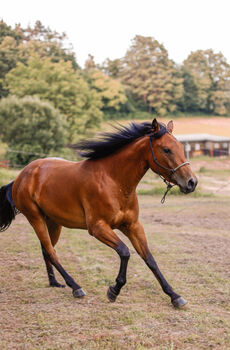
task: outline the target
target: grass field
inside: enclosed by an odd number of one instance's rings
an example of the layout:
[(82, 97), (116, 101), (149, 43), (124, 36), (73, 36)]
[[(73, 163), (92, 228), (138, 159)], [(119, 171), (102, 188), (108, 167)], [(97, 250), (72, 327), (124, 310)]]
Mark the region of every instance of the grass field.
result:
[[(116, 302), (112, 304), (107, 301), (106, 294), (108, 285), (114, 282), (119, 268), (119, 260), (115, 252), (93, 238), (85, 231), (64, 229), (60, 241), (57, 246), (57, 252), (64, 267), (82, 286), (88, 295), (82, 300), (73, 299), (70, 288), (60, 289), (49, 288), (39, 243), (31, 227), (22, 215), (18, 215), (16, 220), (7, 231), (0, 234), (0, 350), (30, 350), (87, 349), (158, 349), (162, 350), (211, 349), (226, 350), (230, 348), (230, 265), (229, 261), (230, 251), (230, 192), (223, 188), (230, 180), (228, 160), (219, 161), (214, 170), (209, 160), (195, 160), (192, 164), (200, 180), (197, 196), (182, 195), (168, 196), (163, 207), (160, 203), (161, 195), (149, 195), (155, 187), (161, 188), (161, 184), (155, 175), (148, 171), (137, 191), (145, 191), (146, 195), (140, 195), (140, 219), (144, 226), (151, 250), (165, 276), (176, 291), (189, 302), (183, 310), (176, 310), (171, 306), (169, 298), (162, 292), (157, 281), (126, 239), (122, 237), (129, 247), (131, 252), (126, 284)], [(7, 171), (1, 176), (0, 180), (7, 183)], [(16, 174), (12, 171), (9, 175), (8, 183)], [(63, 279), (57, 273), (58, 281)]]

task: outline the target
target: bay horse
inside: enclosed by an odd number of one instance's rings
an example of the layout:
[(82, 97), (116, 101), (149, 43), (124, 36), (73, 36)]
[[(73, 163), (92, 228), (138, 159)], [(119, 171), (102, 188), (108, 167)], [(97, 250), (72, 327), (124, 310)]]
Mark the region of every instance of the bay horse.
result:
[(129, 249), (116, 234), (113, 230), (118, 229), (127, 236), (138, 253), (157, 278), (164, 292), (169, 296), (174, 307), (181, 307), (186, 304), (185, 300), (173, 290), (164, 277), (149, 250), (144, 230), (138, 219), (139, 211), (136, 188), (141, 179), (149, 168), (163, 178), (167, 184), (172, 183), (178, 186), (183, 193), (189, 193), (195, 190), (197, 180), (185, 158), (183, 147), (172, 134), (173, 128), (173, 121), (166, 126), (155, 119), (151, 122), (132, 123), (128, 126), (117, 126), (114, 132), (101, 134), (101, 138), (83, 141), (71, 146), (87, 159), (78, 162), (74, 162), (56, 158), (37, 159), (25, 167), (13, 182), (0, 188), (0, 231), (6, 230), (18, 212), (24, 214), (39, 238), (46, 267), (50, 286), (55, 287), (64, 287), (55, 279), (53, 265), (72, 289), (73, 296), (79, 298), (84, 296), (85, 292), (77, 282), (68, 274), (60, 263), (54, 248), (59, 238), (62, 227), (85, 229), (93, 236), (116, 251), (120, 258), (120, 269), (114, 285), (109, 287), (107, 296), (111, 303), (115, 301), (126, 281), (126, 274), (128, 262), (130, 256)]

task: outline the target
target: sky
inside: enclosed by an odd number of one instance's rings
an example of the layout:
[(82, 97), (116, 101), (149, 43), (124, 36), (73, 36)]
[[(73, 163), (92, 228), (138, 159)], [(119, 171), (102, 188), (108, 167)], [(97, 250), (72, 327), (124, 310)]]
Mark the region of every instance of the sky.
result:
[(177, 63), (182, 63), (192, 51), (200, 49), (204, 50), (211, 48), (216, 52), (222, 52), (230, 64), (230, 0), (224, 0), (38, 0), (0, 0), (0, 16), (7, 24), (12, 26), (16, 23), (21, 23), (22, 27), (34, 24), (36, 20), (40, 20), (44, 26), (48, 26), (53, 30), (66, 33), (73, 47), (78, 63), (83, 67), (89, 53), (93, 55), (96, 63), (101, 63), (107, 58), (113, 59), (123, 57), (131, 44), (131, 40), (137, 35), (150, 36), (162, 43), (168, 51), (169, 57)]

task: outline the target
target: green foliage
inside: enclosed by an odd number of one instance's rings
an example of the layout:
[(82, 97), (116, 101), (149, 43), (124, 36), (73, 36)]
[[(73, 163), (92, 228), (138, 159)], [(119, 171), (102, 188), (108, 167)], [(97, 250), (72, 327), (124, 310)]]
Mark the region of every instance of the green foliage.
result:
[(36, 54), (42, 58), (45, 57), (50, 57), (53, 62), (59, 62), (63, 60), (66, 62), (70, 61), (74, 70), (79, 69), (76, 59), (75, 55), (72, 50), (72, 47), (68, 47), (67, 38), (66, 33), (60, 33), (53, 31), (48, 27), (43, 26), (41, 22), (37, 21), (33, 27), (28, 26), (24, 31), (24, 40), (19, 47), (20, 51), (20, 57), (21, 61), (26, 62), (32, 55)]
[(19, 58), (19, 44), (23, 42), (24, 36), (23, 31), (20, 25), (16, 25), (14, 29), (9, 26), (2, 20), (0, 22), (0, 98), (8, 95), (8, 90), (3, 87), (5, 75), (13, 68), (15, 67), (17, 62)]
[(12, 28), (2, 21), (0, 21), (0, 98), (8, 95), (9, 92), (7, 88), (4, 88), (5, 79), (5, 75), (20, 62), (27, 64), (28, 60), (35, 54), (42, 58), (49, 57), (54, 62), (59, 62), (62, 60), (71, 62), (71, 64), (74, 70), (78, 69), (79, 67), (76, 61), (75, 55), (70, 47), (66, 48), (67, 38), (64, 33), (60, 34), (55, 31), (51, 31), (51, 28), (45, 28), (38, 20), (33, 27), (29, 27), (23, 30), (20, 25), (16, 25), (14, 29)]
[(121, 59), (117, 59), (111, 60), (108, 58), (103, 63), (100, 68), (105, 74), (115, 79), (118, 78), (121, 71), (122, 67)]
[(12, 37), (17, 43), (17, 44), (23, 40), (24, 38), (23, 30), (20, 25), (15, 25), (15, 26), (14, 30), (11, 26), (9, 26), (2, 20), (0, 20), (0, 44), (5, 38), (6, 37)]
[(40, 101), (38, 97), (32, 97), (28, 96), (21, 99), (14, 96), (10, 96), (0, 101), (0, 123), (1, 137), (2, 141), (7, 143), (10, 149), (14, 150), (18, 150), (23, 153), (12, 152), (8, 152), (7, 157), (13, 164), (24, 165), (34, 159), (39, 158), (40, 157), (29, 153), (37, 153), (46, 155), (50, 153), (60, 151), (65, 144), (65, 121), (58, 110), (56, 110), (50, 103)]
[(211, 50), (197, 50), (199, 51), (192, 52), (184, 62), (182, 70), (183, 70), (184, 84), (184, 110), (189, 110), (196, 111), (200, 110), (206, 112), (221, 115), (227, 114), (230, 110), (229, 105), (230, 107), (230, 66), (224, 57), (221, 53), (216, 54)]
[(18, 174), (18, 170), (14, 170), (10, 169), (11, 170), (4, 168), (0, 168), (0, 187), (1, 187), (7, 184), (12, 181), (16, 178)]
[(131, 48), (127, 52), (125, 56), (122, 60), (122, 66), (120, 76), (122, 81), (130, 90), (135, 99), (143, 102), (146, 108), (150, 112), (153, 110), (160, 115), (165, 115), (166, 113), (175, 111), (177, 107), (176, 103), (181, 97), (183, 92), (182, 79), (181, 79), (174, 63), (168, 58), (168, 54), (165, 48), (156, 40), (150, 37), (136, 36), (133, 41)]
[(107, 113), (111, 112), (116, 112), (120, 110), (121, 106), (125, 104), (127, 100), (124, 89), (120, 82), (110, 77), (105, 75), (104, 73), (97, 69), (92, 69), (87, 72), (87, 77), (91, 88), (96, 91), (102, 103), (102, 110)]
[(68, 139), (70, 143), (80, 135), (84, 134), (90, 129), (99, 126), (102, 115), (100, 109), (101, 105), (101, 101), (96, 91), (90, 89), (87, 83), (78, 71), (74, 71), (70, 62), (61, 61), (56, 63), (52, 62), (51, 58), (46, 57), (42, 59), (36, 55), (29, 59), (27, 65), (20, 63), (6, 75), (7, 86), (12, 94), (22, 97), (28, 95), (36, 95), (43, 100), (51, 101), (55, 108), (58, 108), (65, 117), (68, 125)]
[(3, 38), (0, 44), (0, 97), (3, 97), (8, 95), (8, 89), (4, 87), (4, 82), (5, 76), (11, 69), (15, 67), (18, 59), (18, 47), (16, 41), (13, 37), (9, 36), (7, 36)]

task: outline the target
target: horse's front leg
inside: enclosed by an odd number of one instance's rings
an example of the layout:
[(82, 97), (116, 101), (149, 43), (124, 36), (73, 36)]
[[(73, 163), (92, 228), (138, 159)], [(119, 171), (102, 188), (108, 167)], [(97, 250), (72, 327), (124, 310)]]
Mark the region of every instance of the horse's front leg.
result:
[(149, 250), (144, 230), (142, 226), (139, 222), (135, 223), (127, 226), (122, 230), (128, 237), (132, 243), (132, 244), (138, 253), (142, 258), (154, 274), (161, 286), (163, 290), (166, 294), (170, 296), (172, 304), (176, 307), (181, 307), (185, 305), (186, 301), (179, 295), (174, 292), (172, 288), (168, 283), (161, 272), (155, 260)]
[(116, 283), (114, 286), (110, 286), (108, 290), (107, 295), (109, 301), (114, 302), (119, 294), (121, 289), (126, 283), (126, 275), (128, 262), (130, 255), (128, 247), (124, 244), (114, 232), (109, 225), (103, 221), (99, 221), (101, 222), (93, 223), (89, 224), (88, 227), (89, 233), (105, 244), (114, 249), (118, 254), (120, 258), (120, 267), (118, 275), (116, 279)]

